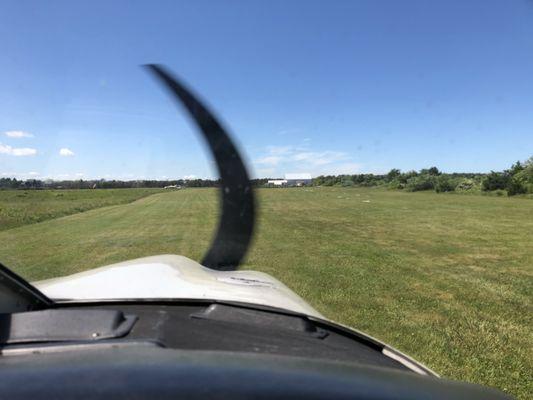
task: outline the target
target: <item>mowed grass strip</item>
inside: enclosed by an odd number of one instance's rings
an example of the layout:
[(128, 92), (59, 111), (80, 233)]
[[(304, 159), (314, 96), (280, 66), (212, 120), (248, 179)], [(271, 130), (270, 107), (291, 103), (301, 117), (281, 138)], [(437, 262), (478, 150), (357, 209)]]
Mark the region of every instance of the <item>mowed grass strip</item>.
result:
[[(372, 189), (302, 188), (258, 190), (260, 213), (256, 238), (244, 268), (267, 272), (284, 282), (329, 318), (362, 330), (410, 354), (444, 376), (489, 385), (526, 400), (533, 390), (533, 319), (532, 297), (533, 291), (533, 204), (532, 200), (430, 193), (408, 193)], [(158, 194), (124, 205), (103, 208), (41, 223), (0, 232), (0, 260), (30, 280), (45, 279), (128, 259), (163, 253), (183, 254), (199, 261), (209, 245), (217, 218), (217, 194), (211, 189), (188, 190)]]
[(144, 256), (165, 253), (185, 254), (195, 259), (200, 258), (203, 251), (208, 245), (216, 222), (217, 212), (215, 190), (186, 190), (182, 192), (158, 193), (127, 204), (100, 208), (36, 224), (0, 232), (0, 261), (29, 280), (38, 280), (75, 273), (94, 267)]
[(97, 189), (75, 190), (0, 190), (0, 231), (77, 213), (104, 206), (128, 203), (135, 200), (161, 191), (161, 189), (151, 189), (142, 188), (138, 189)]

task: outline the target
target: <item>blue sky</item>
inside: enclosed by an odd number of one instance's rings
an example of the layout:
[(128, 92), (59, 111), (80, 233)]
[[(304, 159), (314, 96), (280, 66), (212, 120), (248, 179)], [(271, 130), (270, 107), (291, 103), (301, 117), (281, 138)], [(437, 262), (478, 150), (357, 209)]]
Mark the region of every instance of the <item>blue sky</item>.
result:
[(0, 176), (51, 178), (151, 178), (214, 177), (216, 170), (183, 110), (171, 101), (167, 94), (139, 65), (152, 62), (165, 64), (183, 78), (221, 117), (243, 150), (254, 177), (272, 177), (304, 171), (312, 174), (385, 172), (394, 167), (409, 171), (435, 165), (445, 171), (483, 171), (506, 169), (512, 162), (533, 156), (533, 1), (519, 1), (324, 1), (146, 1), (36, 2), (3, 0), (0, 9)]

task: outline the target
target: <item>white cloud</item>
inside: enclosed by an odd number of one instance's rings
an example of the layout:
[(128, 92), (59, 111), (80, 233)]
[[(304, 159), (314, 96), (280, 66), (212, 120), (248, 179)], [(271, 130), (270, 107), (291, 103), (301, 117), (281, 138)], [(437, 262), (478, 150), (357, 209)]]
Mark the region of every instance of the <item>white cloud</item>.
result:
[(40, 173), (33, 171), (29, 171), (31, 172), (4, 172), (0, 174), (0, 176), (21, 179), (27, 179), (40, 177), (41, 175)]
[(30, 148), (13, 148), (12, 151), (12, 155), (17, 156), (31, 156), (36, 154), (37, 153), (36, 149)]
[(292, 156), (292, 158), (296, 161), (298, 161), (309, 160), (313, 158), (315, 153), (311, 152), (300, 152), (302, 153), (297, 153)]
[(334, 163), (349, 159), (348, 155), (344, 152), (332, 151), (324, 151), (318, 152), (300, 148), (295, 148), (291, 146), (278, 147), (274, 146), (268, 146), (267, 149), (268, 154), (255, 160), (254, 163), (260, 165), (276, 166), (283, 163), (294, 162), (298, 162), (302, 164), (308, 164), (314, 166), (325, 165)]
[(343, 163), (321, 167), (317, 168), (316, 172), (320, 175), (326, 175), (357, 174), (361, 172), (361, 165), (357, 163), (351, 162), (346, 162), (348, 163)]
[(34, 137), (34, 135), (28, 132), (22, 131), (7, 131), (3, 133), (5, 134), (3, 135), (13, 138), (21, 138), (25, 137), (30, 138)]
[(269, 154), (275, 155), (279, 155), (288, 154), (293, 152), (293, 146), (267, 146), (267, 150)]
[(260, 169), (256, 169), (256, 173), (260, 176), (265, 177), (275, 177), (276, 171), (274, 168), (258, 168)]
[(300, 130), (298, 129), (283, 129), (279, 131), (278, 130), (277, 135), (282, 136), (293, 134), (300, 132)]
[(323, 165), (330, 164), (344, 160), (348, 159), (348, 155), (344, 152), (330, 151), (325, 151), (321, 152), (305, 152), (297, 153), (292, 156), (295, 161), (304, 161), (308, 162), (313, 165)]
[(197, 178), (196, 175), (186, 175), (182, 177), (184, 178), (182, 179), (187, 180), (192, 180)]
[(282, 157), (278, 156), (266, 156), (261, 158), (260, 158), (255, 161), (256, 164), (268, 165), (272, 165), (273, 166), (277, 165), (282, 161)]
[(31, 148), (14, 148), (8, 145), (4, 145), (0, 143), (0, 154), (5, 154), (15, 156), (31, 156), (36, 154), (38, 150)]
[(67, 148), (61, 148), (59, 151), (59, 155), (62, 156), (73, 156), (76, 154), (73, 151)]
[(254, 160), (256, 167), (257, 176), (283, 176), (288, 171), (294, 171), (300, 173), (310, 173), (314, 176), (329, 174), (352, 174), (359, 173), (361, 169), (360, 165), (354, 162), (350, 155), (344, 151), (327, 150), (321, 149), (317, 151), (310, 146), (310, 140), (304, 140), (304, 142), (298, 145), (272, 146), (267, 146), (263, 154)]

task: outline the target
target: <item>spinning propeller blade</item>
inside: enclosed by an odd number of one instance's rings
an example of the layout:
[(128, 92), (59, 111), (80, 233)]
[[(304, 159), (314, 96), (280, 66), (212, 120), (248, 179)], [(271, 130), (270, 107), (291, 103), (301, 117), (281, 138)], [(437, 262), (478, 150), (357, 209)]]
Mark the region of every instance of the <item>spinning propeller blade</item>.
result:
[(255, 220), (255, 204), (254, 195), (247, 171), (239, 153), (229, 135), (213, 115), (178, 79), (174, 77), (160, 65), (150, 64), (146, 66), (167, 88), (186, 109), (198, 127), (207, 143), (216, 162), (221, 182), (220, 189), (221, 201), (221, 214), (216, 234), (209, 249), (201, 262), (204, 266), (217, 270), (232, 270), (236, 269), (244, 257), (251, 242)]

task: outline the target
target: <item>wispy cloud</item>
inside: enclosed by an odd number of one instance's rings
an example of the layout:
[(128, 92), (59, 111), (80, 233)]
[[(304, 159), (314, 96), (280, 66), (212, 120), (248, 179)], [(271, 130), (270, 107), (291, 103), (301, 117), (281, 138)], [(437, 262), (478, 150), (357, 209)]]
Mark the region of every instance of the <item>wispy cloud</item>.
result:
[(66, 157), (70, 156), (74, 156), (76, 154), (73, 151), (67, 148), (61, 148), (59, 151), (59, 155), (62, 156)]
[(4, 145), (0, 143), (0, 154), (5, 154), (15, 156), (32, 156), (36, 154), (37, 154), (37, 150), (32, 148), (14, 148), (8, 145)]
[(269, 154), (274, 155), (283, 155), (292, 153), (294, 151), (294, 147), (292, 146), (267, 146), (267, 150)]
[(256, 169), (256, 174), (257, 172), (258, 176), (265, 177), (274, 177), (276, 176), (276, 172), (275, 168), (258, 168), (260, 169)]
[(313, 165), (326, 165), (345, 160), (349, 158), (347, 154), (343, 152), (333, 151), (324, 151), (318, 152), (308, 151), (306, 152), (301, 152), (293, 154), (293, 159), (296, 161), (305, 161)]
[(300, 130), (298, 129), (292, 128), (294, 129), (283, 129), (277, 132), (277, 135), (282, 136), (294, 134), (300, 132)]
[(328, 165), (321, 166), (316, 169), (318, 175), (331, 175), (352, 174), (356, 174), (361, 172), (361, 164), (354, 162), (346, 162), (344, 163), (340, 163)]
[(25, 138), (23, 137), (29, 138), (33, 138), (34, 136), (34, 135), (28, 132), (22, 131), (8, 131), (4, 132), (4, 135), (11, 138)]
[(287, 145), (279, 146), (273, 145), (267, 146), (261, 155), (253, 161), (258, 168), (256, 170), (258, 176), (282, 176), (289, 171), (310, 173), (315, 176), (326, 174), (344, 174), (357, 173), (360, 169), (360, 165), (352, 160), (351, 156), (347, 152), (332, 150), (314, 150), (307, 139), (299, 145)]
[(270, 156), (261, 157), (255, 161), (256, 164), (265, 165), (277, 166), (283, 159), (282, 157), (278, 156), (274, 156)]
[(15, 178), (24, 180), (27, 179), (33, 179), (42, 177), (40, 173), (33, 171), (29, 171), (31, 172), (4, 172), (0, 173), (0, 176), (3, 177)]

